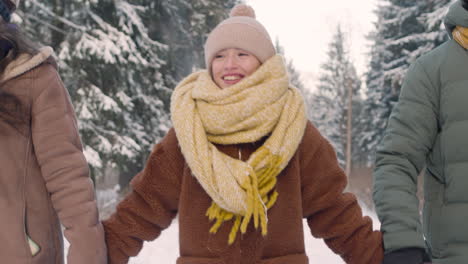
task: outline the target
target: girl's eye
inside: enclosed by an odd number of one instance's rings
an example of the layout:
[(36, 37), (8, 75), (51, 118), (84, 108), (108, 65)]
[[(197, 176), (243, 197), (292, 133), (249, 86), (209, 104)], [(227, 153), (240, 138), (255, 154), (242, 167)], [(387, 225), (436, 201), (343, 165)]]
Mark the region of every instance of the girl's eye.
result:
[(216, 54), (214, 58), (216, 59), (223, 58), (223, 55), (219, 54), (217, 54), (217, 56)]
[(239, 53), (239, 56), (250, 56), (246, 53)]

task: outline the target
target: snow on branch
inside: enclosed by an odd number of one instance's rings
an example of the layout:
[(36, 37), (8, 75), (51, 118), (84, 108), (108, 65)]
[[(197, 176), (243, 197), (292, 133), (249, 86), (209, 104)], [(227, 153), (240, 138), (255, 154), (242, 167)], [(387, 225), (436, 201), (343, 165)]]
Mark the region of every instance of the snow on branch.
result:
[(56, 14), (52, 11), (50, 11), (47, 7), (40, 3), (36, 0), (30, 0), (30, 4), (31, 3), (39, 8), (51, 16), (57, 19), (66, 25), (70, 26), (71, 27), (80, 31), (85, 31), (86, 29), (85, 27), (81, 26), (78, 25), (67, 19), (60, 16)]

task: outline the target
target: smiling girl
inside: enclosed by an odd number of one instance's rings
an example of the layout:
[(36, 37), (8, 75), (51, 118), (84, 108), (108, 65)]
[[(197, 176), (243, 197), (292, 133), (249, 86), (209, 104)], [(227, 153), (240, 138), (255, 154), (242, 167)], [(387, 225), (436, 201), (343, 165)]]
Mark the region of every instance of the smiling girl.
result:
[(361, 264), (380, 264), (383, 256), (381, 234), (373, 230), (370, 218), (364, 217), (354, 195), (342, 192), (346, 185), (346, 177), (339, 166), (333, 148), (306, 118), (303, 98), (297, 89), (290, 86), (283, 58), (277, 54), (266, 30), (255, 18), (254, 10), (245, 5), (238, 5), (231, 11), (231, 17), (219, 24), (210, 34), (205, 45), (205, 62), (208, 70), (193, 73), (184, 79), (174, 90), (171, 103), (171, 114), (174, 127), (153, 150), (144, 169), (131, 182), (132, 192), (119, 204), (115, 213), (104, 223), (110, 263), (126, 263), (130, 257), (138, 254), (144, 241), (156, 239), (162, 230), (168, 227), (174, 217), (178, 214), (180, 253), (177, 264), (252, 264), (256, 263), (271, 264), (308, 264), (304, 246), (303, 217), (307, 220), (313, 236), (325, 239), (328, 246), (348, 263)]
[(251, 53), (247, 51), (241, 49), (235, 48), (229, 48), (217, 52), (212, 62), (212, 69), (211, 69), (213, 81), (222, 89), (228, 87), (237, 83), (247, 76), (251, 75), (262, 63)]

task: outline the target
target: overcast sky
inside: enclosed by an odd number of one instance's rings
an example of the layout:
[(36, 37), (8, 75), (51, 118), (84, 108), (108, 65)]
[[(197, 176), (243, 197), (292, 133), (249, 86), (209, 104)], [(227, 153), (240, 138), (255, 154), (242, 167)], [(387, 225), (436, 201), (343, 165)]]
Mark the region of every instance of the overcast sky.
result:
[(351, 1), (339, 0), (285, 0), (246, 0), (247, 4), (251, 5), (255, 10), (257, 18), (266, 28), (274, 42), (277, 37), (285, 49), (286, 57), (292, 59), (297, 69), (301, 71), (305, 78), (312, 78), (319, 73), (321, 64), (326, 61), (326, 54), (330, 42), (338, 24), (341, 23), (343, 30), (349, 34), (349, 40), (351, 56), (360, 74), (364, 73), (367, 66), (366, 53), (371, 43), (364, 38), (373, 28), (373, 22), (377, 21), (374, 12), (378, 0), (355, 0)]

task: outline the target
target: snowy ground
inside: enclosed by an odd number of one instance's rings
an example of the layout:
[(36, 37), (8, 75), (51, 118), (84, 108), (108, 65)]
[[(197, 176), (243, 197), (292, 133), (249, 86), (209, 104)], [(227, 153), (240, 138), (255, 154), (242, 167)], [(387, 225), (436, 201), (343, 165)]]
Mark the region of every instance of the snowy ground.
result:
[[(164, 263), (166, 264), (175, 263), (178, 256), (178, 225), (175, 220), (168, 229), (164, 230), (158, 239), (152, 242), (145, 243), (142, 250), (138, 256), (130, 259), (130, 264), (143, 264), (154, 263), (155, 259), (159, 263)], [(345, 263), (337, 256), (324, 244), (323, 240), (315, 239), (311, 236), (307, 226), (304, 222), (305, 226), (305, 236), (306, 252), (309, 258), (309, 263), (340, 264)], [(379, 223), (377, 218), (373, 212), (365, 211), (364, 214), (369, 216), (373, 219), (374, 229), (379, 229)], [(66, 247), (68, 247), (68, 243), (65, 241)]]

